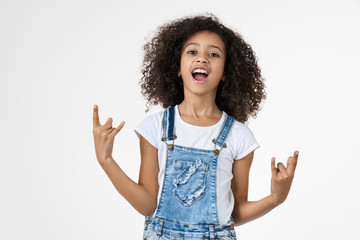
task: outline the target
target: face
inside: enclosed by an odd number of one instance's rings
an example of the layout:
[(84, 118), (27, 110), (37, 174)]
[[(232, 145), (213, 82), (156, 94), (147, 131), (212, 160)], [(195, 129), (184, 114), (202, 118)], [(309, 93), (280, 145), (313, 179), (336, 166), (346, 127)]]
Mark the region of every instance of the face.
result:
[(208, 95), (216, 97), (216, 93), (219, 82), (225, 79), (224, 70), (226, 56), (225, 49), (225, 44), (217, 34), (209, 31), (201, 31), (188, 38), (183, 47), (181, 57), (179, 73), (183, 80), (185, 98), (188, 94), (203, 95)]

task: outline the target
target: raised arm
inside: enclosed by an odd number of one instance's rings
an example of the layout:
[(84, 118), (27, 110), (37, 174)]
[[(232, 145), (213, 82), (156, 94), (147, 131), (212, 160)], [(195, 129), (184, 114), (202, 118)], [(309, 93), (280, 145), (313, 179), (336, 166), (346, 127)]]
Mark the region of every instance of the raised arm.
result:
[(275, 165), (275, 158), (271, 158), (271, 168), (272, 172), (271, 185), (271, 194), (258, 201), (248, 201), (248, 184), (249, 172), (252, 161), (253, 160), (254, 152), (252, 152), (243, 158), (235, 161), (233, 169), (233, 176), (232, 185), (231, 185), (235, 200), (234, 210), (232, 215), (236, 226), (243, 224), (260, 217), (264, 215), (283, 202), (286, 198), (289, 192), (294, 175), (298, 157), (298, 152), (296, 151), (293, 156), (289, 156), (286, 168), (282, 163), (278, 163), (276, 168)]
[(148, 216), (152, 214), (156, 208), (157, 202), (158, 183), (157, 180), (158, 172), (157, 149), (150, 144), (142, 137), (140, 138), (141, 164), (139, 178), (139, 183), (135, 182), (127, 176), (115, 161), (112, 156), (114, 138), (124, 125), (124, 121), (116, 128), (112, 128), (112, 119), (108, 118), (107, 122), (103, 125), (100, 124), (98, 112), (98, 106), (94, 104), (93, 123), (93, 131), (95, 148), (97, 160), (119, 193), (141, 214), (145, 216)]

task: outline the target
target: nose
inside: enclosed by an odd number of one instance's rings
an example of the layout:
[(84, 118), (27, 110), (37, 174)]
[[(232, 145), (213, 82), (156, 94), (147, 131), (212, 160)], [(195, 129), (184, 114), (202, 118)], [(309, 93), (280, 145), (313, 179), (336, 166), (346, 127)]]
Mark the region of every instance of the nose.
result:
[(207, 63), (208, 61), (206, 57), (202, 55), (199, 55), (197, 59), (196, 58), (196, 62), (201, 63)]

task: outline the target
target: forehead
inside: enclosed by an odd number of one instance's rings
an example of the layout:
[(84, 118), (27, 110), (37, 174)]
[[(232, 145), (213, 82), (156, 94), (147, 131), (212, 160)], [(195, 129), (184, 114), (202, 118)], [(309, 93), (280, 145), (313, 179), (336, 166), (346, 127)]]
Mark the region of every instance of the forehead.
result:
[(220, 48), (224, 51), (225, 51), (225, 45), (224, 43), (218, 34), (215, 33), (210, 31), (205, 30), (196, 33), (190, 36), (185, 42), (183, 46), (184, 47), (185, 47), (192, 43), (208, 46), (212, 46), (210, 45), (216, 46)]

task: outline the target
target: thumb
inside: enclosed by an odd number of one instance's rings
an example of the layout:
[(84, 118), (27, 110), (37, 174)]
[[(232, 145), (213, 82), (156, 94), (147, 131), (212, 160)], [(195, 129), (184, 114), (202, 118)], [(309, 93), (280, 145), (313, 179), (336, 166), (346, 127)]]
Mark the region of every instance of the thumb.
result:
[(271, 162), (271, 168), (272, 176), (275, 176), (277, 171), (275, 164), (275, 157), (272, 157)]
[(288, 170), (290, 174), (294, 174), (296, 167), (298, 159), (299, 152), (297, 151), (295, 151), (293, 156), (291, 156), (288, 158), (287, 165)]

